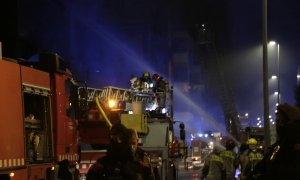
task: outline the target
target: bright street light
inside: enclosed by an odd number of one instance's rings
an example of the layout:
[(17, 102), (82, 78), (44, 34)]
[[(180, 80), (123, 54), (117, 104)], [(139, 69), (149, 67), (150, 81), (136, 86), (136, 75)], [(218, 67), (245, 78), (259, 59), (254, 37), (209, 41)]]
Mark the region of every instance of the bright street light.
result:
[(276, 43), (275, 41), (271, 41), (270, 40), (269, 45), (273, 46), (277, 44)]
[(272, 79), (277, 79), (277, 76), (276, 75), (272, 75), (271, 78)]
[(279, 43), (274, 42), (276, 41), (271, 41), (270, 40), (269, 45), (273, 46), (277, 45), (277, 76), (272, 76), (272, 79), (277, 79), (275, 78), (279, 79), (277, 81), (277, 90), (278, 94), (277, 95), (277, 103), (280, 104), (280, 95), (281, 97), (280, 90), (280, 47)]

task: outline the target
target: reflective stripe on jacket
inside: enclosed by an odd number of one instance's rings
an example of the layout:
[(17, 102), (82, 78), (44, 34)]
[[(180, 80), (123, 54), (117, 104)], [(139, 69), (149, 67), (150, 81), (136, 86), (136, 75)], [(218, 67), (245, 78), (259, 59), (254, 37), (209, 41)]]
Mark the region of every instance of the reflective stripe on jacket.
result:
[(224, 162), (224, 166), (226, 173), (226, 179), (234, 179), (235, 177), (235, 173), (237, 165), (238, 167), (238, 162), (236, 153), (232, 152), (234, 151), (224, 150), (226, 151), (222, 151), (220, 155), (222, 158)]
[(222, 180), (222, 179), (224, 175), (224, 162), (222, 158), (220, 156), (215, 154), (211, 154), (211, 155), (208, 160), (209, 167), (209, 171), (206, 177), (206, 180)]

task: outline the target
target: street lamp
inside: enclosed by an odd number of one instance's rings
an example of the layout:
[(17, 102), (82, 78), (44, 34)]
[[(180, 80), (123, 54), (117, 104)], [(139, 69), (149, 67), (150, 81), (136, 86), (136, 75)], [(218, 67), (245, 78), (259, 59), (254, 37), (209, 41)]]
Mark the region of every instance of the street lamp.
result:
[(280, 47), (279, 43), (274, 42), (276, 41), (271, 41), (268, 43), (272, 46), (276, 45), (277, 43), (277, 76), (278, 74), (277, 81), (277, 93), (278, 91), (277, 100), (277, 104), (280, 104), (280, 95), (281, 97), (280, 88)]
[(272, 75), (271, 78), (272, 79), (277, 79), (277, 76), (276, 75)]

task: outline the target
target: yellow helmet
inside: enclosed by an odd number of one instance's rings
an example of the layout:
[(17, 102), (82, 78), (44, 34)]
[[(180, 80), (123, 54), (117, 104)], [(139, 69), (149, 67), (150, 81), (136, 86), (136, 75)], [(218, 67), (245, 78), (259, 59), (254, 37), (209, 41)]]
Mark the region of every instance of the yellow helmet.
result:
[(250, 138), (249, 140), (248, 138), (247, 144), (250, 145), (257, 145), (257, 140), (254, 138)]
[(148, 72), (144, 72), (143, 75), (143, 77), (150, 77), (150, 73)]

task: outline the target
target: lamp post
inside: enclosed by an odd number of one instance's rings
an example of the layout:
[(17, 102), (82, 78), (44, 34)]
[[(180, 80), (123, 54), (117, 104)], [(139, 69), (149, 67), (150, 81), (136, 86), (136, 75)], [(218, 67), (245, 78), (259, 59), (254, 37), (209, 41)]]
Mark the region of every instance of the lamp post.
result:
[(297, 79), (297, 85), (300, 85), (300, 66), (298, 65)]
[[(263, 54), (263, 93), (264, 115), (264, 119), (268, 119), (269, 113), (269, 100), (268, 96), (269, 96), (268, 77), (268, 62), (267, 43), (267, 18), (267, 0), (263, 0), (262, 3), (262, 34)], [(268, 121), (264, 121), (264, 138), (265, 152), (270, 145), (270, 126)]]
[(279, 55), (280, 49), (279, 50), (280, 46), (278, 42), (277, 44), (277, 69), (278, 77), (278, 81), (277, 85), (278, 85), (277, 87), (278, 91), (277, 102), (279, 106), (280, 102), (280, 98), (281, 94), (280, 87), (280, 62), (279, 57), (280, 53)]

